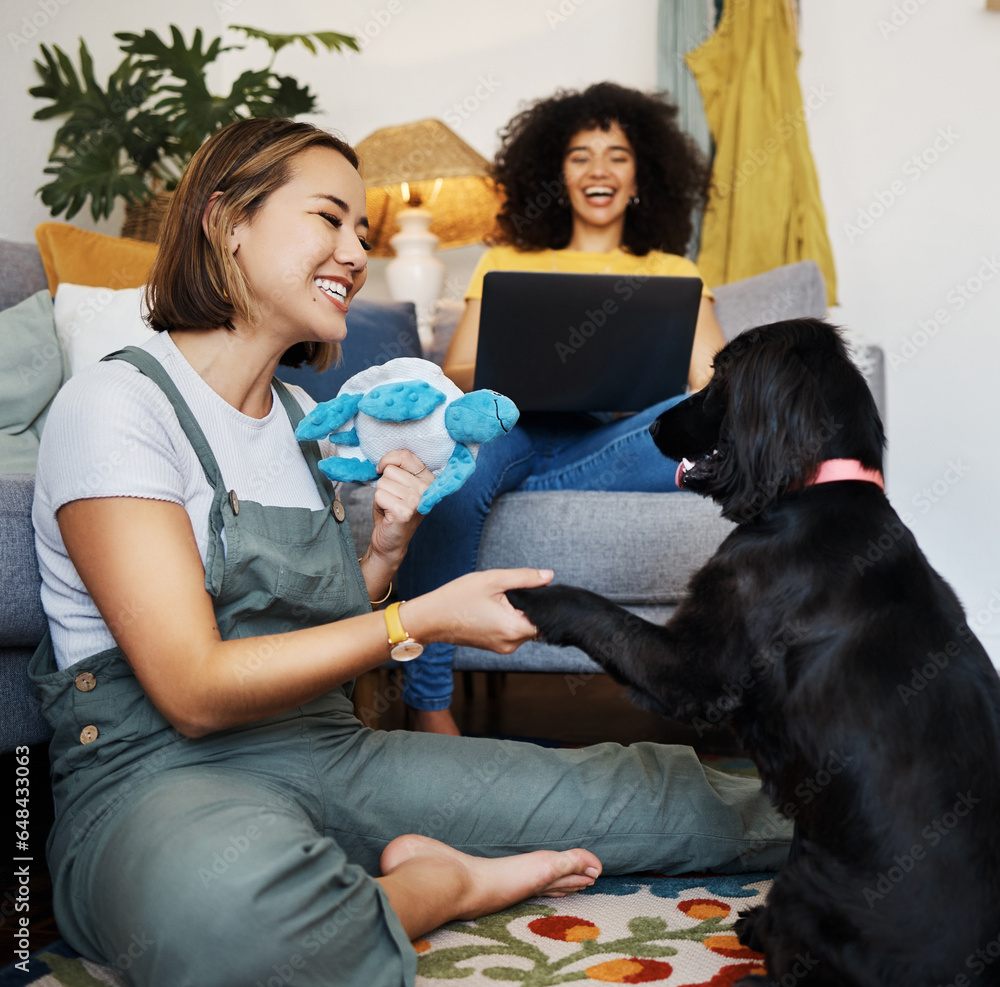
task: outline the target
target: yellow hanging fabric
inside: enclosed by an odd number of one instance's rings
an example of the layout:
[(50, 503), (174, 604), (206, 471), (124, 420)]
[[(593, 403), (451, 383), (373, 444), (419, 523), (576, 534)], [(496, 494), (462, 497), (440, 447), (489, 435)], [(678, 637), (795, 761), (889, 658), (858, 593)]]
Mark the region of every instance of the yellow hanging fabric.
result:
[[(723, 14), (713, 36), (685, 57), (699, 84), (707, 118), (716, 146), (712, 175), (713, 188), (704, 218), (698, 267), (709, 286), (740, 280), (788, 263), (810, 258), (817, 262), (825, 278), (829, 305), (836, 304), (836, 275), (815, 168), (810, 151), (806, 126), (807, 115), (797, 75), (798, 54), (795, 19), (789, 0), (726, 0)], [(810, 94), (810, 109), (823, 104), (825, 94)]]

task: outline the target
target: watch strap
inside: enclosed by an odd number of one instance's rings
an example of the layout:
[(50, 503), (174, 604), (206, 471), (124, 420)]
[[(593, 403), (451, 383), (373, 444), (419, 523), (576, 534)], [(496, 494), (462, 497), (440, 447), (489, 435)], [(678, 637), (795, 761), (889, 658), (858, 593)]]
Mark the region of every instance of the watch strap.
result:
[(391, 604), (383, 610), (384, 619), (390, 646), (394, 646), (408, 639), (409, 636), (403, 626), (398, 612), (402, 601), (398, 601)]

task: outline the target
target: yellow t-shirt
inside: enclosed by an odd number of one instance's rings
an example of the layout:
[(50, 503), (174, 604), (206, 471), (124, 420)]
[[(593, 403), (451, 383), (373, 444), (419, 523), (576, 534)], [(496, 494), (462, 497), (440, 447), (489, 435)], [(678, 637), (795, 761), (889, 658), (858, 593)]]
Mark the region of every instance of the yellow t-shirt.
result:
[[(566, 249), (562, 250), (520, 251), (510, 246), (497, 246), (489, 249), (480, 259), (465, 294), (465, 299), (482, 299), (484, 274), (494, 270), (540, 272), (611, 274), (649, 276), (668, 276), (701, 277), (696, 265), (685, 257), (653, 250), (644, 256), (636, 256), (619, 249), (603, 253), (597, 253)], [(703, 296), (712, 299), (712, 292), (703, 284)]]

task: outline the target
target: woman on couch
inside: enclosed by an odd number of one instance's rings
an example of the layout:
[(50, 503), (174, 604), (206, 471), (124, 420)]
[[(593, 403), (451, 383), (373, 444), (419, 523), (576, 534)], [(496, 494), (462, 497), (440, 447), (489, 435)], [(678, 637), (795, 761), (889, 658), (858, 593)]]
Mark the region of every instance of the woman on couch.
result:
[[(604, 82), (580, 92), (560, 92), (517, 115), (504, 131), (493, 174), (507, 194), (498, 221), (500, 244), (484, 253), (466, 291), (466, 306), (444, 361), (444, 372), (466, 391), (473, 387), (484, 274), (492, 270), (544, 271), (699, 277), (696, 266), (683, 256), (692, 237), (692, 213), (704, 203), (709, 170), (698, 148), (676, 125), (677, 108), (662, 98)], [(530, 420), (526, 414), (505, 441), (480, 447), (475, 473), (458, 492), (440, 503), (421, 526), (399, 575), (401, 592), (415, 595), (475, 569), (483, 526), (495, 497), (510, 490), (605, 490), (661, 492), (675, 490), (675, 467), (654, 448), (647, 426), (679, 396), (612, 424), (582, 415)], [(414, 729), (458, 734), (451, 711), (453, 644), (434, 643), (405, 670), (404, 697)], [(690, 390), (698, 390), (709, 381), (713, 355), (725, 344), (708, 289), (703, 290), (688, 378)]]
[(644, 745), (553, 752), (527, 744), (365, 729), (353, 715), (350, 696), (353, 677), (422, 642), (445, 640), (510, 652), (535, 630), (503, 595), (508, 588), (545, 584), (552, 573), (526, 568), (472, 574), (377, 613), (420, 518), (415, 506), (431, 478), (409, 451), (388, 452), (379, 465), (372, 540), (358, 560), (343, 511), (317, 468), (318, 444), (296, 442), (293, 429), (313, 402), (273, 378), (279, 362), (329, 362), (346, 333), (345, 312), (366, 278), (365, 192), (351, 147), (306, 123), (249, 119), (218, 132), (196, 153), (174, 196), (148, 287), (153, 340), (81, 371), (56, 395), (41, 444), (33, 515), (50, 633), (30, 667), (55, 733), (51, 750), (56, 817), (48, 848), (56, 920), (65, 939), (86, 957), (106, 962), (127, 953), (131, 983), (161, 987), (248, 985), (279, 977), (304, 985), (413, 983), (417, 963), (411, 940), (451, 919), (480, 916), (532, 895), (560, 896), (590, 885), (601, 871), (754, 869), (778, 866), (787, 851), (786, 832), (754, 783), (704, 769), (688, 748)]

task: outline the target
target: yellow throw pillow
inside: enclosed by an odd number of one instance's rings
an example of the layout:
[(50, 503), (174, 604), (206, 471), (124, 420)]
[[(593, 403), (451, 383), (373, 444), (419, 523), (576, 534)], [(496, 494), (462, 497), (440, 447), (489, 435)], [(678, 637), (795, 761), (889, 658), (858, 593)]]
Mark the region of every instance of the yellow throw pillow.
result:
[(157, 250), (156, 245), (132, 239), (115, 237), (81, 229), (70, 224), (47, 222), (36, 227), (35, 234), (51, 293), (53, 297), (60, 282), (97, 287), (111, 288), (115, 290), (138, 287), (145, 283)]

